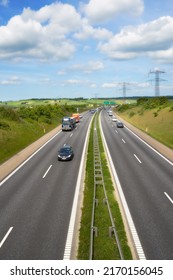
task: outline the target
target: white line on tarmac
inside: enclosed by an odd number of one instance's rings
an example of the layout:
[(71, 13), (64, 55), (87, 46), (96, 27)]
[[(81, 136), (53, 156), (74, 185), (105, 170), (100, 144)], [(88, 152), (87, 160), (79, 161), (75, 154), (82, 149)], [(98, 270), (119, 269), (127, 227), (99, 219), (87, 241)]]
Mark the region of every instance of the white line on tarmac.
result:
[(139, 163), (142, 163), (140, 159), (134, 154), (135, 158), (137, 159)]
[(43, 176), (44, 179), (51, 168), (52, 166), (52, 165), (51, 164)]
[(173, 201), (170, 197), (166, 192), (164, 192), (165, 196), (169, 199), (172, 204), (173, 204)]
[(121, 140), (123, 141), (121, 142), (126, 143), (124, 139)]
[(0, 248), (1, 248), (8, 237), (11, 232), (13, 228), (14, 227), (10, 227), (8, 231), (0, 243)]

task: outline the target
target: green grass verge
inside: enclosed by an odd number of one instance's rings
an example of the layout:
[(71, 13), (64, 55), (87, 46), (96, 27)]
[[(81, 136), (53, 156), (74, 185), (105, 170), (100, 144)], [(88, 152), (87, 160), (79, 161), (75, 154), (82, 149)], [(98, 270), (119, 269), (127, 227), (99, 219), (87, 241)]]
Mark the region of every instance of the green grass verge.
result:
[(118, 115), (126, 120), (133, 125), (140, 129), (160, 142), (171, 148), (173, 148), (173, 111), (171, 106), (169, 106), (165, 108), (159, 108), (143, 110), (144, 109), (140, 106), (134, 106), (136, 107), (127, 110), (123, 112), (118, 112)]
[(47, 132), (51, 130), (58, 125), (54, 123), (54, 124), (49, 125), (44, 123), (44, 124), (39, 123), (34, 121), (32, 122), (18, 122), (6, 120), (4, 123), (6, 125), (6, 129), (0, 129), (0, 145), (1, 149), (0, 160), (0, 164), (26, 147), (44, 135), (44, 132)]
[[(94, 174), (93, 151), (93, 123), (92, 123), (89, 142), (87, 161), (86, 168), (85, 188), (84, 193), (84, 201), (83, 205), (81, 223), (79, 243), (78, 259), (85, 260), (89, 259), (90, 234), (91, 218), (93, 198), (94, 184)], [(97, 187), (96, 196), (98, 200), (98, 206), (96, 206), (95, 219), (95, 224), (98, 229), (98, 236), (94, 236), (94, 242), (93, 259), (98, 260), (116, 260), (120, 259), (119, 253), (117, 247), (114, 237), (109, 237), (109, 228), (111, 225), (107, 207), (103, 202), (104, 194), (102, 187)], [(98, 121), (97, 126), (99, 141), (99, 147), (101, 152), (101, 156), (103, 172), (104, 180), (108, 198), (116, 227), (121, 245), (122, 246), (123, 254), (125, 259), (132, 259), (132, 255), (128, 244), (123, 222), (117, 201), (116, 201), (114, 189), (106, 158), (99, 129)]]

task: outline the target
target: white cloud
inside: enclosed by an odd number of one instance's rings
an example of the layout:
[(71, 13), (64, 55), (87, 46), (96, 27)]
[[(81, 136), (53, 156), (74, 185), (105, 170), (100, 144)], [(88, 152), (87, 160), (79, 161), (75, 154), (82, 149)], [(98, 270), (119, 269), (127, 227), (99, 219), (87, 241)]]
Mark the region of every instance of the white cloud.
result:
[(29, 9), (25, 9), (23, 14), (22, 17), (26, 19), (29, 18), (33, 17), (36, 21), (39, 21), (42, 25), (46, 27), (50, 27), (52, 31), (57, 30), (55, 34), (59, 33), (60, 34), (67, 34), (71, 32), (73, 32), (79, 28), (81, 24), (81, 19), (80, 15), (76, 11), (74, 7), (68, 4), (64, 4), (56, 2), (48, 6), (43, 7), (39, 10), (36, 12), (34, 12)]
[(160, 63), (162, 63), (173, 64), (173, 47), (167, 50), (162, 51), (158, 51), (154, 53), (152, 51), (151, 56), (151, 57), (156, 60)]
[(10, 77), (7, 79), (0, 80), (0, 85), (15, 85), (20, 83), (21, 81), (21, 79), (20, 78), (16, 76), (11, 76), (13, 77)]
[(114, 17), (121, 13), (128, 13), (128, 15), (137, 16), (141, 15), (143, 11), (144, 7), (143, 1), (141, 0), (90, 0), (88, 4), (84, 5), (83, 5), (82, 9), (88, 19), (92, 22), (96, 23), (100, 23), (109, 20)]
[(104, 88), (113, 88), (117, 87), (117, 83), (105, 83), (101, 86)]
[[(148, 88), (150, 85), (150, 84), (146, 82), (142, 83), (138, 83), (138, 82), (131, 81), (130, 83), (125, 83), (129, 86), (134, 87), (144, 88)], [(122, 87), (124, 83), (119, 82), (116, 82), (112, 83), (106, 83), (102, 84), (102, 88), (118, 88)]]
[[(84, 18), (79, 14), (73, 6), (59, 2), (54, 3), (43, 7), (37, 11), (34, 11), (29, 8), (24, 9), (21, 15), (14, 16), (9, 21), (6, 26), (0, 26), (0, 59), (14, 60), (17, 61), (35, 59), (44, 62), (55, 62), (61, 60), (67, 60), (72, 58), (76, 52), (78, 40), (83, 40), (94, 39), (100, 42), (97, 49), (111, 59), (124, 60), (132, 59), (141, 56), (147, 56), (162, 63), (173, 63), (173, 45), (172, 41), (173, 27), (173, 17), (165, 16), (150, 22), (136, 26), (129, 26), (125, 27), (118, 33), (114, 35), (112, 32), (105, 28), (98, 27), (96, 28), (90, 24), (89, 19), (100, 22), (112, 17), (119, 13), (130, 12), (138, 16), (143, 10), (143, 0), (90, 0), (88, 4), (83, 7), (86, 17)], [(89, 61), (88, 64), (78, 65), (74, 66), (85, 73), (91, 73), (95, 71), (103, 69), (104, 65), (99, 61)], [(87, 45), (90, 44), (89, 48), (93, 48), (92, 41), (87, 41)]]
[(140, 56), (146, 55), (154, 58), (166, 60), (172, 59), (172, 51), (173, 43), (172, 39), (173, 29), (173, 18), (169, 16), (165, 17), (162, 17), (156, 20), (137, 26), (126, 27), (122, 29), (120, 33), (112, 37), (107, 43), (103, 43), (99, 44), (98, 48), (101, 52), (105, 54), (110, 58), (119, 60), (124, 59), (131, 59)]
[(37, 58), (43, 61), (49, 60), (54, 59), (52, 60), (69, 59), (73, 55), (75, 51), (75, 47), (74, 43), (70, 40), (71, 32), (77, 31), (81, 23), (80, 19), (80, 15), (76, 12), (75, 8), (69, 5), (59, 3), (55, 3), (44, 7), (37, 11), (33, 11), (28, 8), (23, 10), (22, 14), (11, 18), (6, 26), (0, 26), (0, 58), (3, 59), (13, 58), (17, 59), (22, 58)]
[(95, 71), (99, 71), (103, 69), (104, 69), (104, 64), (100, 61), (90, 61), (86, 64), (76, 64), (70, 67), (70, 70), (83, 72), (87, 74), (89, 74)]
[(95, 83), (91, 83), (90, 86), (90, 88), (95, 88), (93, 89), (97, 88), (97, 85)]
[(78, 39), (85, 40), (89, 38), (93, 38), (97, 40), (106, 40), (110, 39), (113, 35), (114, 34), (110, 31), (104, 28), (99, 28), (101, 27), (96, 28), (92, 27), (89, 23), (88, 20), (84, 18), (82, 21), (82, 25), (81, 26), (80, 31), (76, 32), (74, 35), (74, 37)]
[(62, 70), (61, 70), (56, 73), (60, 76), (62, 76), (66, 74), (66, 71)]
[(74, 79), (68, 79), (70, 80), (66, 80), (65, 83), (67, 84), (71, 84), (72, 86), (72, 84), (76, 85), (79, 84), (83, 84), (83, 81), (82, 80)]
[(82, 79), (67, 79), (69, 80), (65, 80), (63, 84), (63, 85), (78, 86), (83, 86), (92, 88), (96, 88), (97, 87), (96, 84), (88, 80)]
[(9, 1), (10, 0), (1, 0), (0, 3), (1, 6), (8, 7)]
[(45, 78), (40, 79), (40, 83), (43, 84), (49, 84), (53, 81), (48, 77), (43, 77)]
[(94, 28), (89, 24), (87, 19), (81, 18), (81, 15), (76, 11), (74, 7), (68, 4), (64, 4), (57, 2), (43, 7), (37, 11), (34, 11), (29, 8), (24, 9), (21, 15), (14, 16), (9, 21), (6, 26), (0, 26), (0, 59), (11, 59), (18, 61), (20, 60), (37, 59), (42, 62), (64, 60), (71, 59), (76, 51), (76, 44), (75, 39), (87, 39), (93, 38), (97, 40), (108, 40), (114, 35), (109, 30), (102, 28)]

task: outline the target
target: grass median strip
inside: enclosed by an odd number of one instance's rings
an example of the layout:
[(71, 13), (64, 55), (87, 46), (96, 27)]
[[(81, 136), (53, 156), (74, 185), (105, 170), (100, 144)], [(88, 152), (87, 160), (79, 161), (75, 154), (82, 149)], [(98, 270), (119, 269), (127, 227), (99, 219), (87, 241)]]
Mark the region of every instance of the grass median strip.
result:
[[(89, 259), (90, 235), (91, 220), (93, 200), (94, 184), (94, 161), (93, 144), (94, 122), (93, 122), (91, 127), (89, 143), (87, 159), (86, 172), (85, 185), (83, 206), (82, 213), (80, 233), (78, 255), (78, 259)], [(111, 227), (110, 219), (107, 208), (104, 202), (104, 192), (102, 186), (97, 187), (96, 194), (98, 200), (98, 204), (95, 211), (95, 225), (97, 226), (98, 232), (97, 237), (96, 234), (94, 238), (93, 251), (93, 259), (98, 260), (109, 260), (120, 259), (120, 256), (117, 247), (115, 239), (112, 235), (110, 237), (109, 230), (110, 225)], [(118, 204), (115, 197), (114, 189), (106, 158), (103, 146), (99, 128), (98, 119), (98, 113), (94, 116), (97, 118), (97, 126), (99, 146), (101, 157), (103, 176), (109, 202), (113, 216), (119, 239), (122, 247), (123, 253), (125, 259), (132, 259), (131, 251), (128, 245), (125, 231), (123, 223)]]

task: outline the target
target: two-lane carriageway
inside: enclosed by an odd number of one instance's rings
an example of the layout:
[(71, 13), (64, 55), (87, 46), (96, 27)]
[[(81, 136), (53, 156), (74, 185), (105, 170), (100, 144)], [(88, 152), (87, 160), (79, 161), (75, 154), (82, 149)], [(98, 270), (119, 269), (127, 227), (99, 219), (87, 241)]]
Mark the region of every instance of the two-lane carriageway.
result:
[[(26, 259), (40, 260), (63, 259), (69, 224), (73, 203), (81, 160), (88, 129), (91, 120), (91, 116), (88, 112), (83, 118), (74, 130), (70, 132), (60, 132), (56, 135), (28, 160), (11, 176), (2, 181), (0, 187), (0, 260), (7, 260), (14, 259), (21, 260), (28, 260)], [(57, 152), (64, 144), (68, 144), (72, 146), (75, 154), (74, 159), (68, 162), (59, 162), (57, 159)]]
[(111, 119), (104, 109), (101, 115), (101, 122), (103, 131), (112, 159), (120, 183), (136, 228), (140, 240), (147, 259), (173, 259), (173, 244), (172, 240), (173, 234), (173, 163), (168, 160), (151, 147), (126, 127), (122, 128), (117, 128), (116, 123), (111, 121)]

